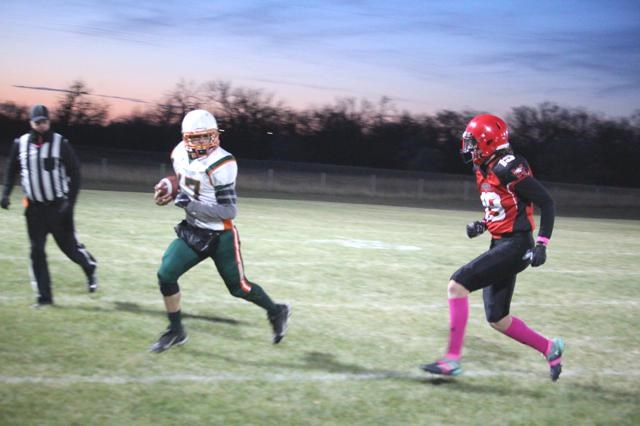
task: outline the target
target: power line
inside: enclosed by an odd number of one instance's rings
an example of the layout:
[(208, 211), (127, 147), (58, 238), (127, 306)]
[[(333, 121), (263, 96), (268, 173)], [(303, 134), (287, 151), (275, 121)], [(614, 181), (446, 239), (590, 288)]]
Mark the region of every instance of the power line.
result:
[(79, 92), (71, 90), (66, 89), (54, 88), (42, 86), (11, 85), (13, 87), (23, 89), (27, 89), (36, 90), (57, 92), (70, 93), (76, 93), (82, 95), (86, 95), (99, 97), (106, 98), (115, 99), (138, 103), (149, 104), (150, 102), (140, 99), (120, 96), (99, 94), (93, 94), (85, 91)]

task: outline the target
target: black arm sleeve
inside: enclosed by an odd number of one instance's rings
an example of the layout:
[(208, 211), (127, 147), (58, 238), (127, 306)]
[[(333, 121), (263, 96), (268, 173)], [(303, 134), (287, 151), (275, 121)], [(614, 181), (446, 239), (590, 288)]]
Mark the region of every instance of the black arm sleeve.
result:
[(553, 230), (555, 218), (555, 205), (552, 198), (544, 186), (536, 179), (532, 176), (529, 176), (515, 184), (515, 189), (519, 195), (525, 199), (529, 200), (539, 207), (541, 212), (540, 225), (538, 236), (541, 237), (550, 238)]
[(80, 186), (80, 182), (81, 178), (80, 173), (79, 162), (74, 151), (69, 142), (63, 138), (61, 146), (61, 153), (60, 153), (62, 161), (65, 165), (66, 173), (69, 179), (69, 192), (67, 195), (69, 200), (72, 204), (76, 201)]
[(18, 166), (19, 140), (16, 139), (11, 147), (9, 155), (6, 162), (3, 191), (2, 195), (8, 197), (11, 193), (15, 182)]

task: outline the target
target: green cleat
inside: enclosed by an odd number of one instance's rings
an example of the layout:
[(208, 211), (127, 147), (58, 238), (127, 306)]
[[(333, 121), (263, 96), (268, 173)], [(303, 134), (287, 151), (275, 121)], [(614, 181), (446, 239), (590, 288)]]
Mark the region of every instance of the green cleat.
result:
[(552, 338), (552, 345), (549, 351), (546, 355), (546, 358), (549, 364), (550, 368), (550, 377), (553, 382), (557, 381), (561, 373), (562, 369), (562, 358), (561, 358), (565, 348), (565, 344), (562, 338)]

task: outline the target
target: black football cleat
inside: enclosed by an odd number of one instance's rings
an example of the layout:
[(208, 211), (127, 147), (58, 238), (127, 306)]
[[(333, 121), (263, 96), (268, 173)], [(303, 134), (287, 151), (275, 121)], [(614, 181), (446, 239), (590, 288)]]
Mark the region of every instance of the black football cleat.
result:
[(30, 306), (34, 309), (41, 309), (47, 307), (53, 306), (53, 301), (35, 301), (37, 302)]
[(93, 271), (88, 275), (87, 276), (87, 289), (89, 293), (94, 293), (98, 288), (97, 270), (97, 266), (94, 266)]
[(188, 336), (185, 330), (183, 329), (177, 331), (169, 328), (162, 334), (156, 343), (151, 346), (150, 351), (158, 353), (163, 352), (175, 345), (182, 345), (186, 343), (188, 339)]
[(278, 344), (284, 337), (287, 331), (288, 325), (288, 319), (291, 314), (291, 306), (287, 304), (277, 304), (278, 312), (272, 316), (268, 314), (268, 318), (272, 326), (273, 330), (273, 344)]

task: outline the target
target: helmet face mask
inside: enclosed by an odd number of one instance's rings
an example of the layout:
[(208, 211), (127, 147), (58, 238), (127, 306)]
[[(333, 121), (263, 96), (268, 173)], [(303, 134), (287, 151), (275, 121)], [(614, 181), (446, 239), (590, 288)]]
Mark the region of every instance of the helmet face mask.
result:
[(182, 129), (183, 141), (190, 158), (194, 159), (207, 156), (212, 152), (219, 147), (220, 143), (217, 122), (214, 116), (206, 110), (194, 110), (186, 114), (182, 122)]
[(211, 129), (211, 130), (200, 132), (195, 132), (183, 133), (183, 139), (187, 151), (192, 159), (208, 156), (212, 152), (219, 147), (219, 134), (217, 129)]
[(477, 146), (477, 142), (474, 137), (470, 132), (464, 131), (462, 139), (462, 147), (460, 151), (461, 156), (464, 163), (466, 164), (470, 163), (475, 160), (478, 151)]
[(508, 126), (503, 120), (496, 116), (487, 114), (483, 114), (475, 117), (470, 121), (465, 130), (462, 137), (462, 146), (460, 152), (464, 162), (467, 163), (472, 162), (476, 165), (481, 165), (494, 158), (497, 151), (509, 148), (508, 135)]

